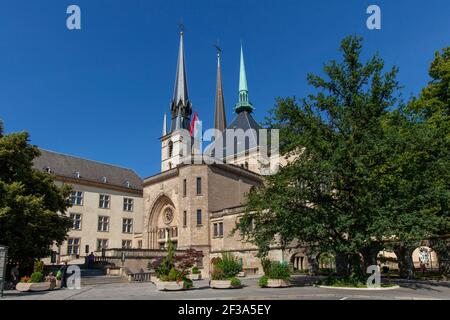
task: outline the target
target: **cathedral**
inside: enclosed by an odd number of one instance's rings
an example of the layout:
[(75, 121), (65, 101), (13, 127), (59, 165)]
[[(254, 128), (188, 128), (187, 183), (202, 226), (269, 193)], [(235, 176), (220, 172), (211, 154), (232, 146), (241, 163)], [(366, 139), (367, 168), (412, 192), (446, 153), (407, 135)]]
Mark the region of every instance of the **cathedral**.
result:
[[(243, 215), (246, 194), (254, 187), (261, 185), (264, 180), (264, 171), (271, 167), (270, 161), (277, 158), (271, 156), (268, 163), (258, 161), (265, 148), (259, 133), (262, 128), (252, 116), (253, 106), (250, 101), (242, 46), (240, 56), (239, 92), (233, 120), (228, 124), (225, 110), (219, 49), (217, 55), (217, 72), (215, 101), (214, 128), (220, 138), (214, 137), (202, 153), (202, 142), (197, 140), (195, 120), (189, 95), (185, 64), (183, 35), (181, 31), (173, 97), (170, 103), (170, 124), (168, 125), (164, 114), (163, 133), (161, 137), (161, 172), (142, 180), (133, 170), (112, 165), (41, 149), (41, 155), (34, 162), (35, 168), (53, 174), (57, 185), (70, 184), (73, 190), (70, 200), (72, 205), (66, 214), (74, 221), (66, 242), (53, 248), (53, 263), (67, 262), (80, 264), (92, 251), (98, 257), (117, 265), (123, 265), (133, 272), (147, 268), (147, 262), (153, 257), (163, 255), (170, 240), (180, 251), (192, 248), (203, 252), (203, 258), (199, 265), (204, 277), (209, 275), (211, 259), (225, 252), (232, 252), (240, 261), (246, 274), (262, 273), (260, 261), (256, 258), (257, 248), (249, 243), (242, 240), (238, 232), (230, 234), (239, 218)], [(274, 244), (269, 257), (274, 260), (292, 259)], [(240, 133), (244, 134), (230, 143), (225, 133)], [(303, 258), (301, 264), (295, 259), (297, 268), (304, 268)]]
[[(228, 125), (225, 111), (219, 50), (217, 57), (217, 71), (214, 122), (214, 129), (223, 132), (227, 130), (248, 132), (242, 150), (234, 147), (233, 152), (220, 156), (221, 162), (208, 164), (202, 162), (186, 163), (183, 159), (186, 152), (183, 143), (190, 138), (183, 133), (190, 129), (192, 106), (189, 96), (185, 66), (185, 57), (182, 32), (181, 32), (175, 83), (173, 97), (170, 106), (170, 127), (164, 123), (163, 135), (161, 139), (161, 172), (143, 180), (143, 196), (144, 226), (142, 236), (143, 248), (154, 249), (164, 249), (169, 239), (181, 250), (191, 248), (201, 250), (205, 257), (203, 263), (206, 274), (210, 259), (224, 252), (233, 252), (240, 260), (246, 273), (258, 273), (262, 271), (259, 260), (255, 257), (256, 247), (242, 241), (239, 234), (230, 235), (237, 221), (244, 211), (242, 205), (250, 189), (263, 183), (263, 178), (260, 174), (262, 164), (252, 160), (259, 150), (259, 141), (257, 133), (261, 127), (252, 116), (253, 107), (250, 101), (242, 47), (241, 46), (238, 101), (235, 107), (235, 117)], [(217, 140), (205, 148), (205, 154), (212, 150)], [(221, 147), (225, 148), (227, 143), (221, 143)], [(282, 256), (274, 257), (280, 260)]]

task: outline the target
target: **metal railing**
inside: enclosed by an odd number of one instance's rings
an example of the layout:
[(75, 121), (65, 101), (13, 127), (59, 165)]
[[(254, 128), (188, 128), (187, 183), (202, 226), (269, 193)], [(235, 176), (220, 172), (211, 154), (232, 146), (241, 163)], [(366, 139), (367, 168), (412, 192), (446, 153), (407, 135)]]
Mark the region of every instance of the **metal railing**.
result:
[(141, 272), (139, 273), (134, 273), (128, 274), (128, 278), (131, 283), (131, 281), (138, 282), (150, 282), (151, 280), (151, 276), (155, 274), (151, 272)]

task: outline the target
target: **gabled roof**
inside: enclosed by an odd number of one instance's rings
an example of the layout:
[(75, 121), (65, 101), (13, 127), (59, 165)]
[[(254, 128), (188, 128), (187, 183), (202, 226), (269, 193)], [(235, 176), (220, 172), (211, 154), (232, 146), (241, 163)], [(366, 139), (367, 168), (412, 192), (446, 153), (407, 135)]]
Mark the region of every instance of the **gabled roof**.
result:
[(142, 180), (133, 170), (113, 165), (63, 154), (42, 149), (40, 149), (41, 155), (34, 159), (34, 167), (39, 170), (48, 171), (53, 174), (75, 179), (86, 180), (104, 184), (133, 189), (142, 190)]

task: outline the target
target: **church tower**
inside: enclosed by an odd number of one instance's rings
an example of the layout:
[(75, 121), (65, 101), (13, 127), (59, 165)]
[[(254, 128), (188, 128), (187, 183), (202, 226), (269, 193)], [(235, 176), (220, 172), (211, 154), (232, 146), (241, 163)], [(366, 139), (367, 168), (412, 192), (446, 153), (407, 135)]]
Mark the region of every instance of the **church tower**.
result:
[[(192, 106), (188, 96), (187, 75), (186, 77), (185, 60), (183, 38), (183, 31), (181, 31), (177, 66), (176, 73), (173, 96), (170, 106), (171, 123), (169, 129), (163, 129), (163, 135), (161, 138), (161, 149), (162, 153), (161, 160), (161, 171), (167, 171), (179, 165), (187, 154), (184, 153), (190, 152), (192, 143), (189, 135), (190, 123), (190, 117), (192, 113)], [(166, 119), (164, 118), (163, 128), (166, 128)]]

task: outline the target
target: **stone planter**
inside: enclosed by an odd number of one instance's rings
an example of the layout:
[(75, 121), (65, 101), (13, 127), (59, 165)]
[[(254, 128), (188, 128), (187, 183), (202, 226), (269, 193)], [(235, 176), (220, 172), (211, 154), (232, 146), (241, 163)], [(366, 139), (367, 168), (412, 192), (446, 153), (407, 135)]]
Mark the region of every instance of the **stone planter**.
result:
[(158, 281), (154, 284), (156, 284), (157, 290), (162, 291), (178, 291), (186, 289), (183, 281), (175, 282), (177, 281)]
[(51, 282), (42, 282), (38, 283), (18, 283), (16, 286), (16, 290), (23, 292), (24, 292), (33, 291), (31, 292), (44, 291), (51, 290), (55, 287), (54, 286)]
[(221, 289), (230, 289), (239, 288), (242, 286), (232, 286), (231, 284), (231, 280), (211, 280), (210, 283), (210, 288)]
[(150, 283), (151, 282), (155, 284), (161, 281), (160, 280), (156, 275), (151, 275), (150, 279)]
[(290, 286), (290, 282), (286, 280), (280, 279), (268, 279), (268, 282), (266, 287), (271, 288), (281, 288), (288, 287)]
[(201, 280), (201, 274), (199, 273), (197, 274), (190, 274), (187, 276), (189, 279), (194, 281), (195, 280)]

